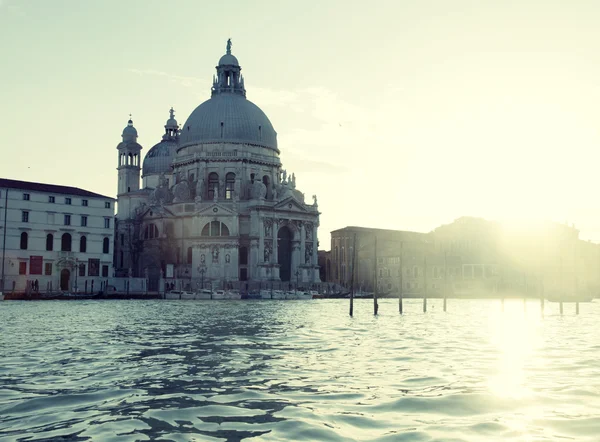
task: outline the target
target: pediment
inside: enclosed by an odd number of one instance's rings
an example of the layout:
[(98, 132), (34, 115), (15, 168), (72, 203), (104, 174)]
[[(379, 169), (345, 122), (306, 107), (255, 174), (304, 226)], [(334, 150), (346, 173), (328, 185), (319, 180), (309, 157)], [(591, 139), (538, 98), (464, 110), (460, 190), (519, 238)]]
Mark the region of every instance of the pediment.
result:
[(141, 219), (147, 219), (162, 218), (166, 216), (174, 216), (173, 212), (163, 206), (149, 206), (145, 207), (141, 214)]
[(274, 209), (282, 211), (299, 212), (304, 213), (308, 212), (304, 205), (296, 200), (293, 196), (290, 196), (277, 203), (274, 207)]
[(237, 216), (238, 213), (229, 208), (222, 205), (218, 203), (212, 203), (196, 211), (194, 215), (205, 216)]

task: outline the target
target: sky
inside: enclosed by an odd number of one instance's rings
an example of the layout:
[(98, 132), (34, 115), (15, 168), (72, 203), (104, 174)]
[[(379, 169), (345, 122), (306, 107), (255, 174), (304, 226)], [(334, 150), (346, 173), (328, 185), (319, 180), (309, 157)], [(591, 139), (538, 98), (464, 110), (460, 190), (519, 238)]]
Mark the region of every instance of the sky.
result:
[(0, 0), (0, 90), (3, 143), (0, 173), (2, 177), (76, 186), (107, 195), (117, 194), (117, 144), (131, 112), (144, 153), (161, 139), (171, 105), (181, 125), (197, 105), (209, 98), (212, 76), (229, 37), (244, 74), (247, 97), (265, 111), (276, 129), (284, 168), (297, 176), (297, 185), (309, 202), (316, 193), (321, 213), (319, 237), (322, 249), (329, 249), (329, 231), (351, 225), (427, 232), (465, 215), (495, 220), (548, 220), (576, 225), (582, 238), (600, 242), (600, 154), (600, 3), (596, 1), (378, 0), (374, 2), (328, 0), (303, 2), (254, 0), (221, 2), (134, 0)]

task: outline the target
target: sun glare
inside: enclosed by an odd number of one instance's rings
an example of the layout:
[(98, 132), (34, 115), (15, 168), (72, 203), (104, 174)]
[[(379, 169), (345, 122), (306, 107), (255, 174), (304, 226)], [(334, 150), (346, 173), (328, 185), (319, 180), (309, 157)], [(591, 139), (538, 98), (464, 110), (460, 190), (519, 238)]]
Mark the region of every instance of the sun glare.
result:
[(530, 396), (532, 392), (528, 384), (527, 366), (532, 360), (536, 348), (539, 344), (540, 336), (539, 337), (540, 317), (532, 312), (527, 312), (521, 300), (505, 301), (504, 312), (500, 310), (490, 317), (491, 340), (496, 348), (498, 357), (496, 367), (489, 380), (489, 388), (496, 396), (519, 399)]

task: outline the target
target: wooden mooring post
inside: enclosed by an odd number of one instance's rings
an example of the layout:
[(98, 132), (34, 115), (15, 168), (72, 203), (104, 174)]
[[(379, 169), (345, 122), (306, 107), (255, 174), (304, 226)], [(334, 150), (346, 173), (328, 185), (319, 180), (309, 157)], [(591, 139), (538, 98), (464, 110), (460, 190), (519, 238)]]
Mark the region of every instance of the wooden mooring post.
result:
[(576, 314), (579, 315), (579, 302), (576, 302)]
[(399, 300), (399, 312), (402, 316), (403, 312), (403, 298), (402, 293), (400, 293)]
[(426, 313), (427, 311), (427, 299), (425, 296), (423, 299), (423, 312)]
[(349, 314), (352, 318), (353, 314), (353, 304), (354, 292), (355, 266), (356, 248), (357, 250), (356, 238), (356, 234), (354, 234), (353, 248), (351, 276), (351, 282), (350, 301)]
[(443, 311), (446, 312), (447, 310), (447, 299), (448, 298), (444, 297), (443, 302)]

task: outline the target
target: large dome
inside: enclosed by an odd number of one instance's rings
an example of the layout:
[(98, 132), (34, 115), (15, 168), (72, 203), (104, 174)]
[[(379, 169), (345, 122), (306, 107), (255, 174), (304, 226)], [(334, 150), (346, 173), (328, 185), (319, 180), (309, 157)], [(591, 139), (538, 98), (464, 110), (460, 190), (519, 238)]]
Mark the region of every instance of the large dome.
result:
[(181, 146), (194, 143), (222, 143), (253, 144), (277, 150), (277, 144), (276, 133), (269, 119), (261, 109), (242, 95), (224, 93), (216, 94), (210, 99), (199, 105), (191, 114), (181, 129), (179, 142)]

